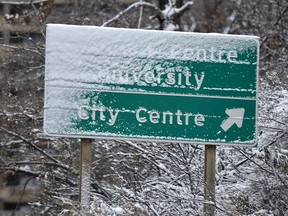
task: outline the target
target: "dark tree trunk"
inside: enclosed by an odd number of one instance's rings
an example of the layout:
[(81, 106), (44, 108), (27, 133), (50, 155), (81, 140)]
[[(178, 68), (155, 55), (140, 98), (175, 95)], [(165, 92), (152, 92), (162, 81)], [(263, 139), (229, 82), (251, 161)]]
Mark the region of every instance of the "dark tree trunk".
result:
[[(166, 9), (165, 8), (165, 5), (169, 4), (169, 0), (159, 0), (158, 3), (158, 7), (162, 10)], [(182, 14), (177, 14), (179, 15), (175, 16), (173, 20), (175, 24), (179, 26), (180, 27), (181, 20), (180, 17)], [(179, 8), (183, 6), (183, 0), (176, 0), (175, 8)], [(163, 30), (163, 25), (164, 20), (159, 19), (160, 25), (160, 29)]]
[(213, 15), (214, 13), (215, 15), (216, 5), (216, 0), (204, 0), (204, 4), (205, 18), (206, 23), (205, 27), (205, 31), (208, 32), (212, 31)]

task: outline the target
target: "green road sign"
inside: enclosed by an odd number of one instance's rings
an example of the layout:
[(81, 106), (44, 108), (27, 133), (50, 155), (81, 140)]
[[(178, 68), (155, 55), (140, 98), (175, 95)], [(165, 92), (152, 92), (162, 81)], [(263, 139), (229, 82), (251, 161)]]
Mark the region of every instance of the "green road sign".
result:
[(45, 88), (44, 130), (46, 135), (85, 138), (98, 138), (190, 142), (208, 144), (227, 144), (249, 146), (256, 144), (257, 130), (257, 84), (259, 41), (257, 37), (230, 35), (136, 30), (80, 26), (54, 25), (47, 25)]

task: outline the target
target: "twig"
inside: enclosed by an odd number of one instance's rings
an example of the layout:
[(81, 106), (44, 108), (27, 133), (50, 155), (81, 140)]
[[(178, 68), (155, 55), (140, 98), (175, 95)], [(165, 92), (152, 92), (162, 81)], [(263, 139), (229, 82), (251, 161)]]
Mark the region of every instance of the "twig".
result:
[(263, 118), (264, 120), (275, 121), (275, 122), (285, 126), (287, 125), (285, 123), (278, 120), (277, 119), (267, 118), (264, 116)]
[(278, 173), (274, 167), (272, 167), (273, 171), (274, 171), (274, 175), (278, 177), (279, 181), (286, 187), (284, 188), (288, 188), (288, 186)]
[(271, 172), (263, 167), (261, 166), (253, 160), (252, 161), (251, 157), (249, 157), (240, 149), (235, 147), (236, 150), (245, 157), (246, 157), (247, 161), (248, 160), (257, 166), (261, 169), (272, 175), (275, 173)]
[[(143, 6), (140, 6), (139, 16), (138, 23), (138, 28), (141, 28), (142, 19), (143, 15)], [(143, 2), (143, 0), (138, 0), (141, 2)]]
[[(228, 22), (228, 24), (223, 31), (223, 34), (228, 34), (231, 29), (231, 27), (235, 20), (237, 13), (238, 13), (237, 8), (233, 10), (231, 15), (227, 18)], [(239, 8), (242, 2), (242, 0), (238, 0), (237, 3), (236, 2), (238, 8)]]
[(14, 50), (16, 49), (26, 51), (37, 54), (38, 55), (43, 59), (45, 59), (45, 58), (42, 52), (39, 52), (37, 49), (37, 51), (35, 50), (22, 47), (18, 46), (14, 46), (5, 44), (1, 44), (3, 45), (0, 45), (1, 46), (5, 48), (14, 49)]
[(15, 208), (12, 212), (11, 216), (15, 216), (15, 212), (18, 208), (24, 195), (26, 188), (30, 180), (33, 180), (31, 179), (35, 178), (35, 176), (33, 176), (28, 179), (27, 180), (25, 183), (23, 190), (22, 190), (20, 198)]
[(195, 18), (192, 16), (191, 17), (192, 24), (189, 30), (189, 32), (192, 32), (196, 29), (197, 25)]
[[(272, 30), (270, 31), (273, 31), (279, 23), (281, 20), (281, 19), (285, 17), (285, 14), (288, 10), (288, 5), (280, 15), (278, 18), (278, 19), (273, 26)], [(268, 40), (268, 36), (266, 36), (263, 40), (260, 46), (260, 49), (262, 49), (262, 47), (266, 42)]]
[[(260, 153), (262, 151), (269, 146), (273, 145), (274, 144), (280, 139), (286, 135), (286, 133), (283, 133), (273, 141), (267, 145), (266, 145), (260, 149), (259, 148)], [(246, 162), (250, 160), (257, 155), (255, 152), (254, 154), (249, 157), (250, 158), (246, 157), (247, 158), (242, 161), (241, 161), (234, 166), (238, 167), (242, 165)]]
[(188, 1), (190, 2), (186, 2), (182, 7), (176, 9), (176, 11), (177, 15), (181, 16), (184, 12), (188, 10), (194, 3), (193, 1)]

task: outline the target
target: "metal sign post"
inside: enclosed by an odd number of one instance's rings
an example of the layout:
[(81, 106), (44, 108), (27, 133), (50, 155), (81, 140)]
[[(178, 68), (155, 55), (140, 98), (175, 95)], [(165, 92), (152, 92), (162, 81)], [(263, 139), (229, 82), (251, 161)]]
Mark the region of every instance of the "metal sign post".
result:
[(79, 191), (79, 195), (81, 207), (81, 212), (90, 209), (90, 205), (91, 181), (91, 171), (92, 151), (92, 140), (90, 139), (81, 139), (80, 160), (80, 170)]
[(204, 170), (204, 210), (205, 216), (214, 216), (215, 214), (215, 180), (216, 160), (216, 146), (214, 145), (205, 145), (205, 157), (204, 161), (205, 165)]

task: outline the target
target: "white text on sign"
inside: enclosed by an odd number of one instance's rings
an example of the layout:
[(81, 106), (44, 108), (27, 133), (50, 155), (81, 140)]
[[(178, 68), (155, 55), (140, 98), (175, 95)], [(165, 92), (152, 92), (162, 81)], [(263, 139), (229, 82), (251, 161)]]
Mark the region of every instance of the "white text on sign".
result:
[(78, 117), (82, 120), (90, 120), (92, 124), (97, 124), (97, 122), (107, 122), (110, 126), (114, 125), (120, 112), (126, 112), (135, 113), (135, 120), (141, 124), (144, 124), (149, 122), (153, 124), (170, 124), (183, 125), (187, 126), (193, 124), (197, 126), (204, 126), (205, 119), (204, 115), (199, 113), (195, 114), (188, 112), (182, 112), (180, 109), (175, 112), (168, 111), (160, 112), (156, 110), (148, 110), (143, 107), (138, 108), (137, 110), (131, 111), (128, 110), (110, 109), (103, 106), (96, 106), (96, 103), (91, 106), (85, 105), (80, 106), (78, 110)]

